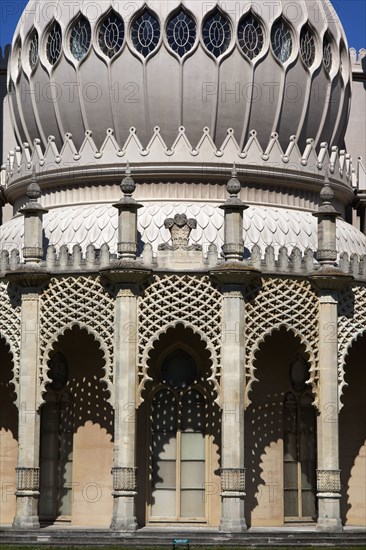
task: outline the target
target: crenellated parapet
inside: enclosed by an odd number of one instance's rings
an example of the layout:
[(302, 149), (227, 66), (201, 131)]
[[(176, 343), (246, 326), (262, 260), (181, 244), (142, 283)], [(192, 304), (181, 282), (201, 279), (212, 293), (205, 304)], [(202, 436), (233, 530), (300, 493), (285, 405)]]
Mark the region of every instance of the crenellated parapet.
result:
[(71, 134), (66, 134), (61, 149), (57, 147), (55, 138), (50, 136), (45, 150), (37, 138), (32, 145), (25, 143), (10, 153), (1, 171), (1, 182), (10, 203), (23, 194), (35, 168), (40, 187), (68, 186), (78, 184), (120, 182), (122, 166), (128, 161), (133, 164), (136, 177), (150, 176), (162, 178), (170, 176), (173, 170), (182, 177), (227, 176), (235, 161), (239, 174), (263, 183), (272, 182), (276, 176), (276, 184), (313, 188), (322, 183), (324, 176), (328, 170), (336, 192), (341, 195), (345, 202), (349, 202), (356, 187), (358, 172), (347, 152), (334, 146), (329, 150), (327, 143), (321, 143), (317, 150), (312, 139), (307, 140), (303, 150), (300, 149), (295, 136), (291, 137), (286, 148), (282, 148), (277, 133), (272, 134), (267, 146), (263, 149), (258, 139), (256, 130), (252, 130), (244, 147), (240, 147), (233, 129), (229, 128), (225, 139), (219, 149), (215, 144), (208, 128), (204, 128), (201, 138), (197, 144), (191, 144), (184, 127), (180, 127), (173, 145), (165, 143), (159, 127), (155, 127), (152, 137), (146, 146), (141, 142), (135, 128), (130, 129), (128, 138), (123, 145), (118, 143), (112, 129), (108, 130), (102, 146), (98, 148), (91, 132), (87, 132), (80, 148), (76, 147)]
[(355, 48), (351, 47), (349, 50), (350, 53), (351, 67), (353, 73), (357, 72), (358, 73), (365, 73), (366, 76), (366, 48), (361, 48), (358, 52)]
[[(264, 250), (255, 244), (251, 251), (250, 257), (243, 260), (243, 265), (257, 269), (264, 275), (305, 278), (314, 274), (319, 270), (319, 264), (313, 251), (309, 249), (302, 251), (297, 247), (292, 248), (283, 246), (277, 252), (273, 246), (267, 246)], [(57, 249), (55, 246), (49, 246), (45, 252), (45, 259), (38, 265), (55, 275), (62, 275), (67, 274), (80, 275), (90, 273), (96, 273), (113, 265), (118, 256), (110, 251), (108, 244), (104, 244), (101, 248), (97, 248), (90, 244), (84, 253), (79, 245), (75, 245), (70, 252), (66, 244)], [(200, 250), (159, 250), (155, 255), (150, 244), (145, 244), (142, 254), (138, 259), (147, 268), (152, 269), (156, 272), (188, 272), (192, 271), (205, 272), (221, 265), (224, 261), (215, 245), (210, 245), (206, 253)], [(339, 258), (338, 265), (342, 272), (353, 276), (356, 281), (366, 282), (366, 255), (349, 254), (342, 252)], [(0, 252), (0, 276), (3, 277), (8, 272), (16, 271), (24, 264), (21, 250), (14, 249), (10, 251), (4, 250)]]

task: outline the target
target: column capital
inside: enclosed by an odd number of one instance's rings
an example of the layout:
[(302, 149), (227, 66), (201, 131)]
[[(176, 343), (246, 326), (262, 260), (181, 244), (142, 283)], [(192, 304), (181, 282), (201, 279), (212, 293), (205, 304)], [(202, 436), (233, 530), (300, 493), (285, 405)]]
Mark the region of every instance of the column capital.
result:
[(34, 293), (39, 293), (48, 285), (51, 275), (48, 270), (41, 268), (36, 265), (31, 266), (31, 265), (24, 264), (19, 268), (15, 270), (9, 271), (6, 274), (6, 279), (17, 286), (24, 290), (25, 295), (27, 290), (29, 290)]
[(210, 275), (213, 281), (219, 284), (225, 292), (226, 287), (230, 292), (235, 287), (243, 288), (256, 280), (260, 279), (260, 271), (253, 267), (237, 262), (228, 262), (230, 263), (225, 263), (218, 267), (210, 271)]
[(152, 274), (152, 270), (147, 268), (139, 262), (132, 260), (116, 260), (107, 267), (100, 270), (101, 277), (109, 283), (115, 285), (124, 285), (125, 288), (132, 285), (142, 285)]
[(343, 272), (340, 268), (332, 266), (321, 266), (319, 270), (315, 273), (309, 277), (309, 279), (313, 287), (317, 291), (332, 291), (337, 292), (341, 290), (351, 284), (354, 279), (352, 275), (347, 274)]

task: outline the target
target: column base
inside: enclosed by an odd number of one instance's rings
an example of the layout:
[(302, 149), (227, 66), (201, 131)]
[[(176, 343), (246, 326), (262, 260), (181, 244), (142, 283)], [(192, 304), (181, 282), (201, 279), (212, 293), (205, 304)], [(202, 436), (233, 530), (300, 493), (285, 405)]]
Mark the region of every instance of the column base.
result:
[(247, 526), (244, 518), (231, 518), (233, 519), (226, 518), (222, 518), (220, 524), (220, 531), (228, 533), (241, 533), (247, 531)]
[(113, 509), (113, 515), (110, 527), (112, 530), (126, 532), (133, 532), (137, 530), (137, 521), (135, 515), (135, 500), (136, 492), (121, 492), (115, 491), (113, 495), (114, 496)]
[(222, 498), (222, 514), (220, 524), (220, 531), (230, 533), (241, 533), (247, 531), (247, 527), (244, 516), (244, 500), (245, 494), (241, 492), (225, 492), (221, 494)]
[(13, 529), (36, 530), (39, 529), (40, 525), (38, 516), (16, 516), (14, 519), (12, 526)]
[(340, 519), (331, 518), (325, 517), (320, 517), (322, 518), (318, 518), (316, 529), (318, 532), (333, 533), (337, 532), (341, 532), (343, 531), (343, 527), (341, 522)]
[(14, 529), (35, 530), (40, 528), (38, 513), (38, 501), (39, 493), (37, 492), (29, 491), (28, 494), (20, 494), (17, 492), (16, 514), (14, 518), (12, 526)]

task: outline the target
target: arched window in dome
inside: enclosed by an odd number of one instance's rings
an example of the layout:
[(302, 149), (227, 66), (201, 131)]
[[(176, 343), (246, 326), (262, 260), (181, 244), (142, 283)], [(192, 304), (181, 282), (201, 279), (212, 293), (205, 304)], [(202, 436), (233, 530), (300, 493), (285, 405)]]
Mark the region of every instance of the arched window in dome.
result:
[(17, 41), (13, 51), (13, 60), (14, 66), (18, 72), (20, 72), (22, 67), (22, 45), (20, 37)]
[(62, 33), (61, 28), (58, 22), (55, 22), (52, 26), (48, 33), (47, 39), (46, 50), (47, 58), (50, 64), (53, 65), (57, 62), (61, 54), (62, 48)]
[(332, 46), (330, 37), (327, 35), (324, 36), (323, 45), (323, 65), (326, 71), (329, 73), (331, 69), (332, 65), (333, 58), (332, 53)]
[(31, 36), (29, 43), (29, 64), (32, 70), (34, 69), (38, 61), (39, 55), (39, 39), (38, 34), (36, 30), (34, 30)]
[(289, 28), (283, 20), (278, 20), (273, 24), (271, 34), (271, 43), (273, 52), (277, 58), (280, 62), (285, 63), (289, 58), (292, 52), (292, 39), (291, 32)]
[(304, 26), (301, 31), (300, 40), (300, 50), (301, 56), (303, 61), (307, 67), (311, 67), (314, 62), (315, 58), (315, 40), (313, 34), (308, 26)]
[(228, 21), (218, 10), (216, 12), (210, 15), (204, 22), (202, 30), (203, 40), (208, 51), (212, 53), (216, 57), (218, 57), (224, 53), (229, 47), (231, 39), (231, 29)]
[(175, 15), (168, 21), (167, 28), (167, 36), (168, 42), (172, 50), (182, 57), (193, 48), (196, 38), (196, 26), (195, 21), (184, 11), (182, 10)]
[(116, 12), (110, 12), (102, 22), (99, 28), (98, 35), (98, 42), (101, 50), (110, 60), (121, 50), (124, 40), (125, 34), (124, 23), (122, 18)]
[(74, 58), (79, 62), (83, 60), (87, 54), (90, 48), (91, 44), (91, 27), (89, 21), (82, 15), (71, 28), (70, 39), (70, 50)]
[(156, 17), (150, 12), (147, 9), (142, 15), (135, 20), (132, 26), (131, 35), (132, 41), (137, 51), (146, 57), (157, 48), (160, 38), (160, 24)]
[(262, 26), (256, 18), (250, 12), (240, 20), (238, 28), (238, 36), (239, 44), (244, 54), (251, 60), (255, 58), (262, 50), (264, 42), (264, 35)]

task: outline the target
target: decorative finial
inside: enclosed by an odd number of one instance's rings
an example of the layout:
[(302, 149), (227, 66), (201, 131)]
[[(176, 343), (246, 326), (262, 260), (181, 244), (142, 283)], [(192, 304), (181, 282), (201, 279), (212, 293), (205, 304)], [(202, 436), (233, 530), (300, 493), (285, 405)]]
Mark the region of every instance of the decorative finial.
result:
[(237, 177), (236, 165), (234, 161), (232, 171), (232, 176), (230, 180), (228, 181), (227, 186), (227, 190), (230, 195), (230, 198), (237, 198), (238, 194), (239, 194), (241, 189), (241, 185)]
[(327, 212), (331, 213), (336, 211), (332, 203), (334, 197), (334, 193), (331, 187), (329, 179), (329, 173), (327, 170), (324, 180), (324, 184), (320, 192), (320, 198), (323, 204), (319, 207), (319, 211), (323, 212)]
[(132, 195), (136, 188), (136, 184), (131, 176), (131, 169), (128, 161), (127, 160), (125, 171), (125, 178), (123, 179), (120, 187), (125, 197), (132, 197)]
[(27, 188), (27, 197), (29, 198), (30, 202), (37, 202), (38, 200), (41, 196), (41, 190), (39, 186), (37, 181), (36, 170), (35, 166), (33, 166), (31, 180), (31, 182)]

